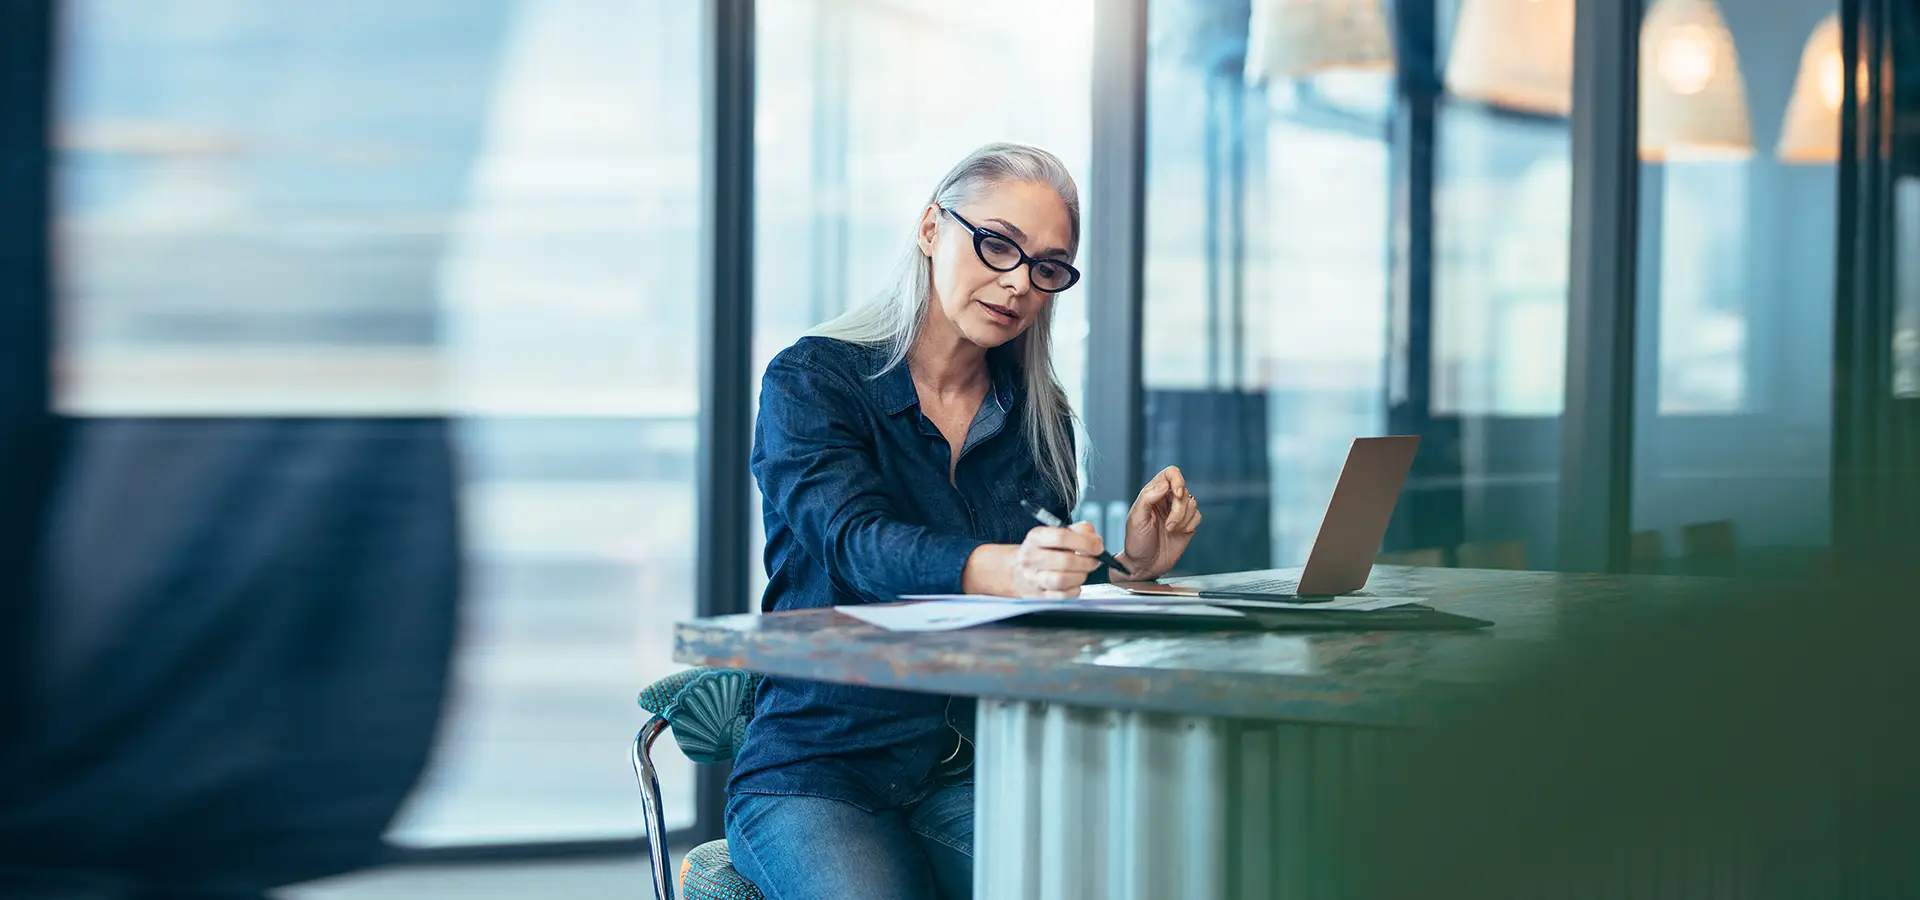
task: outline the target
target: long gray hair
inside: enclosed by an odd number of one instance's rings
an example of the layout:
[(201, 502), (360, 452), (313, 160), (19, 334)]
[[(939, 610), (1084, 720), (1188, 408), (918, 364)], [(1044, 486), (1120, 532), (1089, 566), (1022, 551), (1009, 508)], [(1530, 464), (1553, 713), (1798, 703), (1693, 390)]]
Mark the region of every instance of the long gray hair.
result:
[[(1028, 328), (1016, 341), (1027, 401), (1023, 413), (1023, 429), (1028, 448), (1041, 473), (1065, 501), (1069, 512), (1078, 502), (1078, 466), (1072, 438), (1076, 419), (1052, 364), (1050, 340), (1055, 304), (1051, 298)], [(919, 221), (916, 217), (914, 230), (888, 287), (872, 299), (815, 328), (810, 334), (885, 349), (889, 355), (879, 374), (886, 374), (905, 362), (929, 311), (932, 298), (931, 261), (918, 245)], [(1026, 182), (1050, 186), (1065, 206), (1072, 232), (1068, 254), (1076, 256), (1080, 234), (1080, 211), (1077, 188), (1065, 165), (1053, 154), (1033, 146), (997, 142), (979, 148), (958, 163), (942, 178), (927, 202), (951, 209), (968, 203), (1000, 184)]]

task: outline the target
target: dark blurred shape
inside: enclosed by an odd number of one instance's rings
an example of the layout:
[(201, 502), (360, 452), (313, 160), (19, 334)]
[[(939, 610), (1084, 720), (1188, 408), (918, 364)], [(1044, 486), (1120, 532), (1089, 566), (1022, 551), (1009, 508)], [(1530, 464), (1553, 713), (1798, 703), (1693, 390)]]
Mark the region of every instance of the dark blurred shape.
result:
[(1209, 540), (1193, 544), (1180, 562), (1179, 572), (1207, 573), (1262, 569), (1273, 564), (1269, 498), (1273, 489), (1266, 444), (1269, 396), (1264, 392), (1229, 389), (1150, 389), (1145, 394), (1147, 428), (1143, 456), (1148, 476), (1168, 466), (1179, 465), (1192, 493), (1207, 503), (1206, 520), (1215, 527)]
[(1444, 551), (1438, 548), (1423, 548), (1412, 550), (1380, 553), (1376, 558), (1376, 563), (1380, 565), (1391, 565), (1441, 567), (1446, 565)]
[(51, 200), (47, 139), (51, 90), (50, 37), (54, 29), (51, 3), (0, 0), (0, 111), (0, 199), (0, 300), (0, 747), (4, 747), (19, 730), (28, 606), (23, 602), (32, 582), (31, 566), (54, 455), (55, 427), (49, 408), (51, 377), (46, 335), (52, 330), (49, 304), (51, 236), (46, 228)]
[(1920, 614), (1912, 568), (1857, 571), (1826, 582), (1754, 582), (1702, 578), (1693, 596), (1639, 604), (1567, 626), (1567, 639), (1479, 701), (1442, 717), (1437, 728), (1407, 736), (1366, 808), (1354, 808), (1347, 844), (1349, 866), (1365, 898), (1461, 898), (1614, 897), (1811, 898), (1920, 896), (1920, 705), (1913, 696), (1920, 679)]
[(1471, 542), (1460, 545), (1456, 551), (1459, 568), (1490, 569), (1524, 570), (1528, 568), (1525, 542), (1515, 540), (1496, 542)]
[(7, 749), (0, 785), (0, 897), (254, 897), (270, 887), (358, 868), (381, 858), (383, 832), (424, 766), (439, 715), (454, 637), (459, 579), (452, 466), (444, 422), (433, 420), (100, 421), (75, 424), (44, 549), (25, 740)]

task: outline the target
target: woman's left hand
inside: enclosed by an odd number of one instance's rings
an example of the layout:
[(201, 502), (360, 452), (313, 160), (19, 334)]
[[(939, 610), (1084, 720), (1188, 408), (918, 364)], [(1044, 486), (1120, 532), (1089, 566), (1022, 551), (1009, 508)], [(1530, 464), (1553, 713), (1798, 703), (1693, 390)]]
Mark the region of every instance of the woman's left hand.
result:
[(1141, 581), (1157, 579), (1170, 571), (1183, 555), (1202, 519), (1195, 500), (1188, 491), (1183, 475), (1177, 467), (1169, 467), (1156, 475), (1140, 492), (1128, 515), (1123, 551), (1118, 558), (1133, 573), (1129, 576), (1112, 571), (1110, 579), (1114, 581)]

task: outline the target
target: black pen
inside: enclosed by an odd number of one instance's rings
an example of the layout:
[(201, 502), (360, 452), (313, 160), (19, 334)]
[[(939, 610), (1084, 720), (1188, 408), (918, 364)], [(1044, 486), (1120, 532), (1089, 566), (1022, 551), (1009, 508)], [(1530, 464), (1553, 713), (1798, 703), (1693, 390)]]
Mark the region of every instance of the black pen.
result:
[[(1021, 504), (1028, 511), (1043, 525), (1055, 528), (1068, 528), (1067, 524), (1047, 509), (1026, 499), (1022, 499)], [(1132, 573), (1110, 553), (1103, 551), (1096, 558), (1114, 570), (1129, 577)]]

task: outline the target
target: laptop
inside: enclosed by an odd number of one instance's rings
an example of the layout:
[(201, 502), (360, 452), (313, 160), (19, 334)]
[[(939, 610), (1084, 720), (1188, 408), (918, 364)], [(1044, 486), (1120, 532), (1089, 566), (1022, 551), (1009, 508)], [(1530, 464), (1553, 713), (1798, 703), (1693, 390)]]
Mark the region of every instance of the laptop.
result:
[(1142, 583), (1121, 585), (1134, 594), (1161, 596), (1195, 596), (1224, 599), (1308, 602), (1356, 592), (1365, 587), (1421, 438), (1414, 436), (1356, 438), (1351, 447), (1305, 567), (1299, 579), (1249, 579), (1244, 575), (1184, 577), (1179, 584)]

